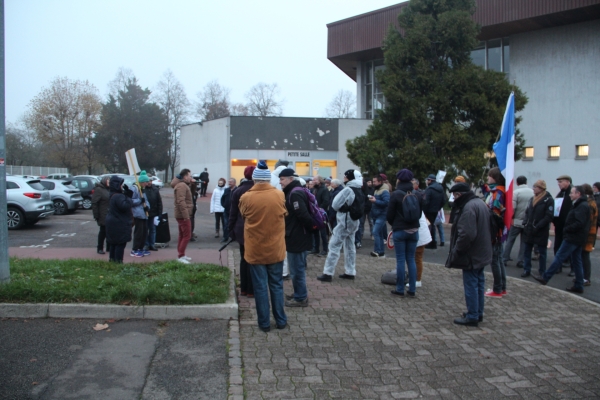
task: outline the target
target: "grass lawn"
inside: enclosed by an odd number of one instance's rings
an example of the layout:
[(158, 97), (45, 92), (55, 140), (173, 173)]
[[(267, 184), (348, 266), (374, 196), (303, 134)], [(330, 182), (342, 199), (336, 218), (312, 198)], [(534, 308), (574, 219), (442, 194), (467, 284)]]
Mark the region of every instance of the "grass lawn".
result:
[(228, 297), (230, 272), (228, 268), (207, 264), (182, 264), (175, 261), (140, 264), (116, 264), (105, 261), (79, 259), (61, 260), (20, 259), (12, 257), (10, 261), (11, 283), (0, 286), (0, 302), (27, 303), (85, 303), (139, 305), (160, 305), (209, 304), (224, 303)]

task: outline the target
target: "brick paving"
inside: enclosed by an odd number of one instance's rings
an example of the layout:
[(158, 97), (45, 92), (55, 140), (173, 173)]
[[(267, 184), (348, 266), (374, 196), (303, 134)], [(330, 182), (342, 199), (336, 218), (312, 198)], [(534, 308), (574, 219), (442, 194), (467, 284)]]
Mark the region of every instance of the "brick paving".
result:
[[(566, 398), (600, 398), (600, 307), (568, 293), (521, 280), (509, 279), (507, 297), (486, 300), (484, 321), (477, 328), (454, 325), (452, 321), (465, 310), (461, 272), (430, 264), (424, 266), (423, 288), (417, 288), (417, 298), (397, 298), (390, 295), (391, 286), (380, 284), (380, 276), (395, 267), (395, 258), (377, 260), (359, 255), (357, 259), (357, 278), (353, 282), (334, 278), (333, 284), (316, 281), (326, 259), (310, 256), (307, 277), (309, 308), (286, 308), (290, 328), (264, 333), (258, 329), (253, 299), (240, 296), (240, 317), (239, 330), (243, 367), (243, 388), (246, 399), (322, 399), (327, 398), (396, 399), (421, 397), (448, 399), (491, 399), (515, 396), (531, 399)], [(291, 282), (285, 282), (286, 294), (292, 293)], [(335, 272), (344, 273), (341, 259)], [(237, 266), (240, 254), (234, 251)], [(489, 288), (492, 274), (487, 274)]]

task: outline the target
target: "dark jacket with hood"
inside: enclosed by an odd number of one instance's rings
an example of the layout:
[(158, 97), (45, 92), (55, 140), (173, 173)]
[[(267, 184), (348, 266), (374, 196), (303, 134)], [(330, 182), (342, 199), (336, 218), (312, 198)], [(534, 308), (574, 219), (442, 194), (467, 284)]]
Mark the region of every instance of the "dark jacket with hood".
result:
[(556, 199), (562, 198), (563, 200), (560, 210), (559, 216), (553, 218), (553, 222), (555, 226), (555, 230), (563, 230), (564, 226), (567, 216), (571, 210), (572, 206), (572, 201), (569, 195), (573, 185), (569, 185), (567, 189), (561, 191), (557, 194)]
[(543, 198), (539, 200), (537, 204), (533, 205), (534, 198), (530, 199), (523, 220), (524, 229), (523, 230), (523, 239), (526, 243), (546, 247), (548, 242), (549, 236), (550, 224), (552, 221), (554, 213), (554, 200), (550, 194), (547, 191), (546, 194)]
[(450, 246), (448, 258), (446, 262), (446, 267), (451, 268), (471, 270), (472, 269), (482, 269), (492, 262), (492, 255), (490, 219), (489, 209), (487, 205), (472, 192), (468, 191), (454, 201), (455, 210), (455, 223), (452, 225)]
[(108, 213), (110, 196), (109, 192), (109, 188), (105, 186), (101, 181), (95, 184), (94, 192), (92, 196), (92, 206), (93, 216), (99, 226), (105, 226), (105, 221), (107, 213)]
[(437, 182), (433, 182), (425, 189), (425, 202), (423, 212), (426, 214), (434, 214), (438, 212), (444, 205), (446, 201), (446, 196), (443, 187)]
[[(160, 194), (159, 189), (154, 186), (149, 186), (144, 189), (145, 194), (149, 204), (148, 218), (152, 219), (157, 216), (160, 216), (163, 212), (163, 208), (162, 199)], [(153, 223), (152, 221), (148, 223)]]
[[(403, 218), (402, 205), (406, 193), (413, 191), (413, 186), (411, 182), (400, 182), (395, 191), (392, 193), (387, 211), (387, 221), (392, 227), (392, 231), (406, 230), (419, 228), (420, 225), (419, 220), (412, 222), (406, 222)], [(418, 196), (420, 209), (419, 215), (422, 215), (423, 202), (422, 197)]]
[(590, 215), (590, 208), (587, 200), (587, 196), (583, 195), (572, 204), (572, 208), (566, 218), (563, 231), (563, 240), (576, 245), (584, 246), (586, 243), (591, 224)]
[(241, 196), (254, 186), (254, 181), (249, 180), (241, 183), (231, 195), (231, 205), (228, 223), (228, 231), (231, 239), (237, 241), (240, 245), (244, 246), (244, 220), (239, 210), (239, 203)]
[(117, 176), (112, 176), (109, 183), (110, 195), (109, 209), (105, 220), (106, 230), (106, 235), (107, 243), (112, 244), (123, 244), (132, 240), (132, 226), (133, 218), (132, 209), (133, 203), (131, 198), (122, 193), (121, 186), (125, 180)]
[(292, 189), (296, 188), (301, 186), (299, 181), (294, 180), (283, 189), (286, 201), (285, 204), (288, 213), (285, 219), (285, 233), (286, 251), (296, 253), (298, 253), (312, 249), (313, 233), (314, 233), (312, 216), (310, 215), (307, 194), (302, 190), (297, 190), (292, 193)]
[(330, 203), (331, 193), (327, 189), (323, 183), (321, 183), (317, 186), (315, 186), (315, 197), (320, 208), (327, 210), (328, 207)]
[(335, 225), (337, 212), (333, 209), (332, 205), (335, 197), (342, 191), (344, 187), (343, 185), (340, 185), (337, 187), (332, 191), (328, 208), (326, 209), (329, 220), (329, 221), (332, 225), (332, 229), (334, 225)]

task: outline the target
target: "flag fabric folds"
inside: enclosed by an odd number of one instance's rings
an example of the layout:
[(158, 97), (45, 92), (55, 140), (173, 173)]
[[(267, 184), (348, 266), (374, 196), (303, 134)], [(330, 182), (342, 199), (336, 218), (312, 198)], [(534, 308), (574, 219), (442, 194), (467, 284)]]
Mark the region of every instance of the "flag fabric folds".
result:
[(507, 231), (511, 226), (514, 213), (513, 207), (514, 171), (515, 164), (514, 159), (515, 135), (514, 95), (514, 91), (509, 97), (503, 119), (500, 138), (493, 146), (499, 168), (506, 181), (505, 187), (506, 189), (505, 197), (506, 201), (505, 206), (504, 220), (505, 226), (503, 234), (506, 235)]

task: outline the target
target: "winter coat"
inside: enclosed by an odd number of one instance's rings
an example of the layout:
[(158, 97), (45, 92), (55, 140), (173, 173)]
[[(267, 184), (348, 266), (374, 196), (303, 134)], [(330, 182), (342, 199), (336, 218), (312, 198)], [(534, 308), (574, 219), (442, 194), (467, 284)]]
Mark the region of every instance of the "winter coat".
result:
[[(400, 182), (396, 191), (392, 194), (387, 211), (387, 221), (392, 226), (392, 230), (395, 231), (406, 230), (419, 228), (420, 224), (419, 221), (408, 223), (402, 218), (402, 207), (405, 193), (413, 190), (412, 182)], [(422, 212), (423, 206), (422, 198), (418, 197), (419, 201), (420, 212)]]
[(315, 197), (320, 208), (323, 208), (325, 211), (329, 205), (330, 201), (331, 194), (327, 189), (324, 184), (321, 184), (317, 187), (315, 187)]
[(239, 203), (241, 196), (247, 192), (254, 184), (254, 181), (250, 180), (241, 183), (237, 189), (232, 193), (231, 206), (228, 223), (228, 231), (231, 239), (237, 241), (240, 245), (244, 246), (244, 220), (239, 210)]
[(182, 219), (186, 220), (191, 218), (193, 211), (193, 207), (192, 194), (190, 189), (188, 185), (182, 180), (176, 177), (171, 181), (171, 186), (174, 190), (174, 215), (176, 219)]
[(472, 192), (467, 192), (454, 201), (457, 208), (455, 218), (455, 222), (452, 227), (449, 254), (446, 263), (446, 267), (451, 268), (471, 270), (472, 269), (482, 269), (487, 265), (491, 264), (492, 260), (492, 240), (490, 230), (490, 215), (487, 205)]
[(133, 207), (132, 208), (133, 217), (137, 219), (147, 219), (145, 208), (147, 203), (147, 199), (142, 191), (141, 193), (136, 183), (129, 188), (133, 191), (132, 203)]
[(272, 186), (279, 190), (282, 190), (281, 186), (279, 182), (279, 176), (280, 172), (289, 167), (285, 166), (285, 165), (281, 165), (275, 169), (271, 174), (271, 180), (270, 182)]
[(333, 231), (334, 235), (340, 235), (343, 237), (350, 235), (354, 235), (359, 228), (360, 220), (352, 220), (348, 212), (337, 212), (342, 206), (346, 205), (350, 206), (354, 202), (355, 194), (351, 188), (361, 189), (362, 183), (362, 178), (356, 179), (347, 182), (345, 187), (336, 195), (332, 202), (331, 207), (336, 213), (336, 225)]
[[(484, 201), (488, 207), (490, 209), (496, 214), (504, 218), (504, 215), (506, 208), (505, 186), (497, 185), (495, 189), (492, 190), (485, 184), (482, 190), (485, 195)], [(507, 235), (504, 235), (504, 229), (499, 229), (497, 236), (501, 243), (507, 240)], [(510, 227), (506, 227), (507, 229)]]
[(586, 196), (582, 195), (576, 202), (572, 204), (572, 208), (566, 218), (563, 230), (563, 240), (575, 245), (584, 246), (586, 243), (591, 223), (590, 217), (591, 213)]
[(425, 190), (425, 202), (423, 208), (423, 212), (426, 214), (434, 214), (439, 212), (439, 211), (444, 205), (446, 201), (446, 196), (443, 188), (440, 183), (436, 182), (432, 182)]
[(571, 191), (572, 187), (571, 185), (566, 189), (561, 191), (557, 194), (556, 199), (562, 198), (563, 200), (558, 217), (553, 217), (553, 222), (555, 226), (555, 230), (562, 230), (565, 224), (567, 216), (571, 210), (572, 206), (572, 201), (569, 195)]
[(590, 208), (590, 228), (588, 234), (587, 240), (583, 250), (587, 252), (591, 252), (594, 248), (596, 240), (597, 230), (597, 225), (596, 225), (598, 217), (599, 212), (595, 200), (592, 198), (588, 198), (588, 204)]
[(213, 191), (211, 199), (210, 208), (210, 213), (221, 213), (225, 211), (224, 207), (221, 204), (221, 198), (223, 195), (225, 190), (224, 187), (218, 187), (217, 185)]
[(597, 226), (600, 227), (600, 192), (594, 194), (594, 198), (596, 203), (597, 208), (599, 211), (597, 221)]
[(239, 203), (239, 210), (244, 220), (244, 232), (245, 252), (244, 257), (249, 264), (260, 265), (272, 264), (281, 262), (286, 258), (285, 235), (285, 217), (287, 213), (283, 192), (275, 188), (268, 182), (255, 182), (254, 186), (241, 196)]
[(546, 247), (548, 242), (550, 225), (554, 214), (554, 200), (550, 194), (547, 191), (546, 194), (534, 207), (532, 198), (530, 200), (523, 219), (524, 228), (523, 233), (523, 239), (526, 243)]
[(333, 207), (333, 203), (335, 198), (344, 188), (344, 186), (340, 185), (334, 189), (331, 193), (330, 202), (328, 208), (326, 209), (327, 213), (330, 223), (335, 224), (337, 212)]
[(286, 251), (294, 253), (299, 253), (305, 251), (311, 250), (313, 246), (313, 221), (309, 211), (308, 198), (306, 193), (302, 190), (297, 190), (292, 193), (292, 189), (302, 186), (299, 181), (293, 181), (284, 188), (283, 191), (286, 200), (285, 205), (288, 213), (285, 219), (285, 233)]
[(144, 193), (148, 201), (149, 210), (148, 215), (149, 219), (154, 219), (154, 217), (159, 216), (163, 213), (163, 208), (162, 199), (159, 191), (157, 187), (151, 186), (145, 187)]
[(513, 225), (519, 228), (523, 226), (523, 221), (525, 214), (527, 208), (530, 200), (534, 197), (534, 193), (532, 189), (523, 184), (518, 186), (514, 189), (513, 194), (513, 198), (512, 200), (514, 213), (513, 218)]
[(225, 213), (229, 214), (229, 212), (231, 205), (231, 196), (232, 192), (237, 188), (235, 186), (233, 190), (228, 186), (227, 186), (223, 192), (223, 194), (221, 198), (220, 203), (223, 207)]
[(206, 171), (205, 171), (201, 173), (199, 177), (199, 181), (203, 183), (208, 184), (209, 182), (209, 173)]
[(132, 209), (132, 199), (123, 194), (121, 188), (124, 180), (117, 176), (111, 176), (109, 184), (110, 196), (109, 207), (105, 222), (107, 243), (112, 244), (123, 244), (132, 240), (132, 224), (133, 220)]
[[(390, 193), (387, 189), (387, 185), (382, 185), (382, 187), (378, 189), (375, 189), (374, 194), (376, 201), (372, 204), (371, 215), (374, 220), (381, 216), (385, 216), (387, 212), (390, 201)], [(369, 201), (368, 197), (365, 201)]]
[(423, 246), (428, 244), (432, 241), (431, 232), (429, 228), (428, 221), (425, 216), (424, 213), (421, 213), (421, 217), (419, 221), (419, 228), (418, 232), (419, 238), (418, 237), (417, 247)]
[(108, 213), (110, 196), (109, 188), (107, 188), (103, 183), (97, 182), (95, 186), (94, 192), (92, 196), (92, 206), (93, 216), (99, 226), (105, 226), (105, 221), (107, 213)]
[(365, 203), (364, 212), (365, 216), (369, 215), (372, 209), (372, 204), (369, 200), (369, 195), (372, 196), (374, 195), (374, 189), (365, 184), (363, 184), (363, 192), (365, 196)]

